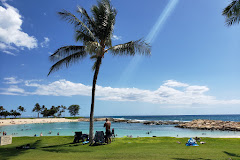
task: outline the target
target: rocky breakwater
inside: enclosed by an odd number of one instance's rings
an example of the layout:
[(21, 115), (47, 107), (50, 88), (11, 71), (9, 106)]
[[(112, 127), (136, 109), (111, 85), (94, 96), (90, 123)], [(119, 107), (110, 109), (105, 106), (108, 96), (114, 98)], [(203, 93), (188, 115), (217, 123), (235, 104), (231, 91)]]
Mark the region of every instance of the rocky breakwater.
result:
[(176, 126), (174, 127), (185, 128), (193, 129), (210, 130), (214, 130), (231, 131), (240, 131), (240, 122), (227, 121), (215, 120), (207, 120), (197, 119), (199, 120), (194, 120), (190, 122), (187, 122), (179, 124)]
[(134, 120), (123, 119), (113, 118), (112, 121), (115, 122), (120, 122), (133, 123), (142, 123), (142, 121)]
[[(91, 120), (88, 118), (79, 118), (78, 121), (83, 122), (88, 122)], [(94, 118), (94, 121), (104, 121), (107, 119), (105, 118)], [(113, 118), (109, 118), (108, 117), (109, 121), (113, 121)]]
[(146, 121), (144, 122), (143, 123), (143, 124), (148, 125), (176, 125), (184, 123), (180, 121)]

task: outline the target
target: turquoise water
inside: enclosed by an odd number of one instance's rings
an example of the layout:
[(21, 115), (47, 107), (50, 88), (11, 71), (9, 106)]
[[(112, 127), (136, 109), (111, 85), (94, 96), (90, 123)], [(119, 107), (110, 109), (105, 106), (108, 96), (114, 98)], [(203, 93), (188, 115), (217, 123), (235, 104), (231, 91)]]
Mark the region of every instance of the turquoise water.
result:
[[(117, 134), (117, 137), (129, 136), (136, 137), (145, 137), (160, 136), (183, 137), (196, 137), (194, 136), (203, 137), (212, 137), (235, 136), (240, 136), (240, 132), (228, 131), (217, 131), (201, 130), (197, 130), (177, 128), (172, 125), (146, 125), (139, 123), (114, 123), (113, 121), (112, 126), (115, 130), (115, 134)], [(73, 136), (75, 131), (81, 131), (88, 134), (89, 126), (89, 122), (66, 122), (64, 123), (56, 123), (34, 124), (16, 125), (8, 126), (4, 126), (0, 127), (0, 132), (5, 131), (9, 135), (13, 135), (14, 137), (25, 136), (34, 136), (35, 133), (38, 137), (42, 131), (43, 136), (56, 136), (59, 131), (60, 136)], [(94, 131), (105, 131), (103, 126), (104, 122), (94, 122)], [(52, 131), (52, 133), (48, 134), (49, 131)], [(149, 134), (145, 133), (149, 132)]]

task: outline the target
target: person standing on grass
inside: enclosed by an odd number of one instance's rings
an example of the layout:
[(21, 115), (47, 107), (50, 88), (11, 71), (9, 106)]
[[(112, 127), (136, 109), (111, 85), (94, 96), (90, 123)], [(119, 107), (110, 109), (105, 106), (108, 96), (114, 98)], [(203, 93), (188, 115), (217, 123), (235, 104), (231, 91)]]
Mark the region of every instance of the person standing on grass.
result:
[(104, 126), (106, 129), (106, 135), (107, 143), (111, 143), (111, 131), (110, 130), (111, 126), (111, 122), (107, 119), (109, 118), (106, 118), (106, 122), (105, 122)]

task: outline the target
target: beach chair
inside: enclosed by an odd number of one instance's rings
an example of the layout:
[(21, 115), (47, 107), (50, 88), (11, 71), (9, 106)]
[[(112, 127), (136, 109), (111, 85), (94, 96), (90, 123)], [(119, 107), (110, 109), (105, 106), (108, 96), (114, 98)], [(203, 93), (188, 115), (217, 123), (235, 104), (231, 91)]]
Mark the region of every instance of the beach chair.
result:
[(79, 143), (79, 140), (82, 140), (82, 132), (75, 132), (73, 143)]
[(111, 138), (113, 142), (115, 139), (115, 132), (113, 127), (112, 131), (112, 135)]
[(84, 141), (89, 141), (89, 135), (87, 134), (82, 134), (81, 139), (84, 143)]
[(96, 143), (102, 143), (100, 144), (104, 143), (105, 139), (104, 138), (104, 132), (102, 131), (96, 131), (94, 139), (96, 145)]

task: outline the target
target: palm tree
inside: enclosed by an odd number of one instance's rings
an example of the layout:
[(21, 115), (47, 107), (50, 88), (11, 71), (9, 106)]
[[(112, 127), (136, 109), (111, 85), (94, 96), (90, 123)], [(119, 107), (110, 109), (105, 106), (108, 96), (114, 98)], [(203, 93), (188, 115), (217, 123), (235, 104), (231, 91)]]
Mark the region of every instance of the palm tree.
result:
[(115, 20), (117, 13), (116, 9), (112, 7), (109, 0), (102, 0), (97, 2), (97, 5), (93, 5), (91, 9), (92, 15), (90, 17), (85, 9), (79, 6), (77, 7), (77, 11), (80, 15), (80, 19), (68, 11), (64, 10), (58, 13), (63, 19), (74, 25), (75, 29), (75, 38), (76, 42), (83, 42), (83, 46), (77, 46), (73, 45), (67, 46), (62, 47), (57, 50), (50, 56), (50, 60), (56, 63), (50, 68), (48, 75), (64, 66), (69, 67), (69, 65), (73, 63), (83, 59), (89, 54), (91, 59), (96, 60), (92, 68), (94, 72), (92, 87), (92, 95), (90, 115), (90, 124), (89, 133), (90, 143), (94, 142), (93, 141), (93, 119), (94, 111), (95, 89), (98, 75), (101, 64), (105, 54), (109, 53), (115, 56), (122, 55), (128, 55), (133, 56), (137, 53), (145, 55), (150, 55), (151, 52), (150, 45), (143, 40), (142, 39), (112, 46), (112, 40)]
[(3, 111), (5, 110), (3, 106), (0, 106), (0, 116), (3, 116)]
[(21, 115), (21, 113), (20, 113), (15, 110), (11, 110), (9, 114), (10, 115), (15, 117), (16, 119), (16, 117)]
[(38, 114), (38, 119), (39, 117), (40, 112), (41, 114), (42, 109), (40, 105), (38, 104), (40, 103), (36, 103), (32, 111), (33, 112), (37, 112)]
[(24, 112), (26, 112), (26, 109), (24, 107), (20, 106), (19, 106), (17, 110), (18, 110), (23, 113)]
[(230, 26), (232, 25), (240, 22), (240, 0), (232, 0), (232, 2), (223, 10), (222, 15), (226, 17), (226, 23), (229, 27)]
[(0, 111), (1, 113), (4, 109), (5, 110), (3, 106), (0, 106)]

